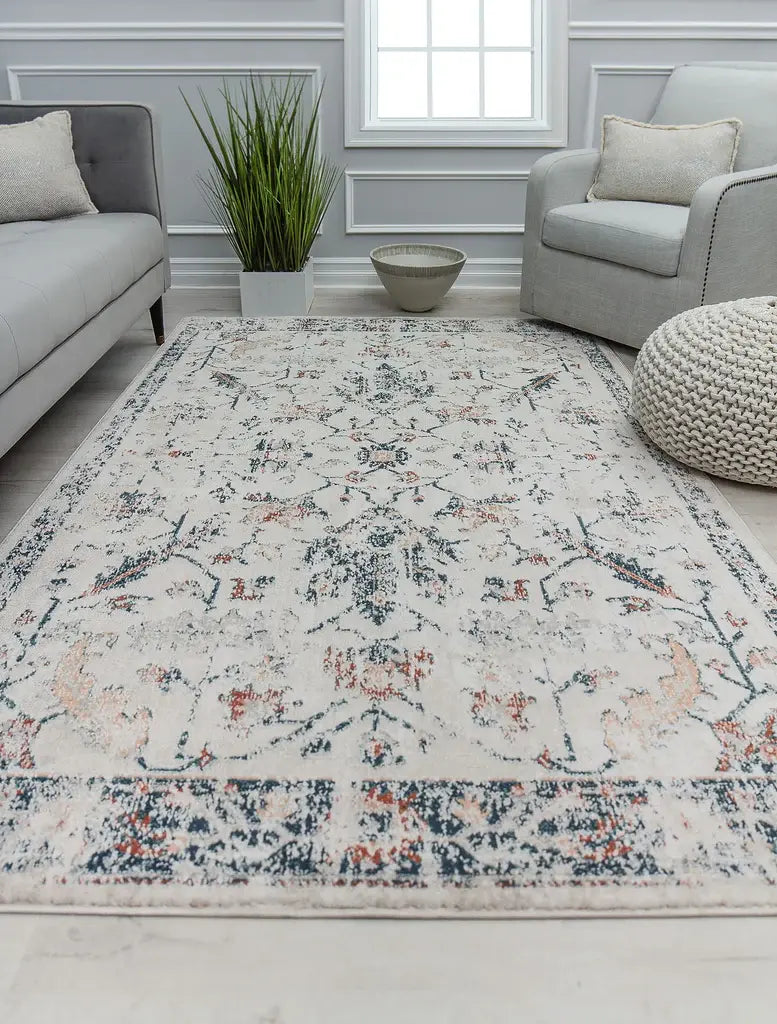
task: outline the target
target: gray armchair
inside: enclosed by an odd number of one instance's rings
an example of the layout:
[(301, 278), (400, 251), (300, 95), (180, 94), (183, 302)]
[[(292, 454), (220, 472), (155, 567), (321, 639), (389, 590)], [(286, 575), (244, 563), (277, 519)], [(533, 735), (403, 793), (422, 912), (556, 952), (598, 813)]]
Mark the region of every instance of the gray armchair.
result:
[(586, 203), (586, 195), (597, 173), (599, 150), (566, 151), (540, 159), (531, 170), (528, 186), (521, 296), (522, 311), (638, 348), (662, 322), (685, 309), (740, 298), (777, 293), (777, 64), (693, 64), (674, 69), (651, 121), (657, 124), (695, 124), (735, 116), (742, 120), (744, 127), (734, 173), (713, 178), (700, 187), (689, 208), (650, 203), (604, 202)]

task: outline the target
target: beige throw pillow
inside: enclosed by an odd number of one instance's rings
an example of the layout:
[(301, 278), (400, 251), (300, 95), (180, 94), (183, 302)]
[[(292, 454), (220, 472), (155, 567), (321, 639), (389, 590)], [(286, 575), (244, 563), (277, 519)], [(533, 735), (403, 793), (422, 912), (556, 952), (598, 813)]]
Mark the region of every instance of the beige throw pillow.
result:
[(650, 125), (608, 115), (603, 118), (601, 160), (596, 179), (587, 196), (588, 201), (607, 200), (640, 201), (689, 206), (699, 187), (710, 178), (733, 171), (743, 122), (733, 118), (701, 125), (679, 126)]
[(0, 223), (50, 219), (97, 212), (84, 183), (74, 156), (70, 112), (55, 111), (30, 121), (11, 125), (0, 125)]

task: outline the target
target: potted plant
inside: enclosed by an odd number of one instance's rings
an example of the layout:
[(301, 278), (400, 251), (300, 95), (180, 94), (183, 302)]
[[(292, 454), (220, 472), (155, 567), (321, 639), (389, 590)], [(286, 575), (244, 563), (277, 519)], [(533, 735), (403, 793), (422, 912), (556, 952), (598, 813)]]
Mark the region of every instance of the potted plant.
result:
[(225, 83), (221, 92), (225, 105), (225, 118), (219, 122), (200, 89), (205, 116), (198, 117), (185, 95), (184, 99), (212, 159), (214, 167), (201, 181), (208, 204), (241, 262), (240, 288), (242, 315), (288, 315), (308, 313), (313, 300), (313, 272), (309, 254), (343, 172), (317, 150), (321, 93), (314, 97), (311, 113), (305, 114), (302, 82), (289, 77), (283, 85), (273, 81), (267, 87), (252, 76), (234, 96)]

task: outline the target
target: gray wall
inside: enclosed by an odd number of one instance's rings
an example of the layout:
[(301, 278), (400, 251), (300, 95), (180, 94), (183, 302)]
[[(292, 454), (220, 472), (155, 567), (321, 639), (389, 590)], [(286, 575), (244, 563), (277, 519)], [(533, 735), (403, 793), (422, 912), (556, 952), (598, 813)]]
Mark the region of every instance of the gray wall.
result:
[[(24, 99), (134, 99), (152, 104), (161, 114), (175, 283), (196, 286), (234, 284), (234, 264), (227, 245), (211, 224), (196, 183), (196, 171), (207, 166), (203, 150), (182, 104), (179, 87), (192, 97), (198, 88), (215, 97), (222, 75), (238, 81), (248, 68), (294, 68), (304, 75), (307, 89), (315, 87), (319, 71), (326, 84), (321, 143), (348, 171), (348, 179), (335, 200), (315, 250), (318, 284), (367, 284), (373, 281), (366, 255), (375, 244), (409, 238), (436, 239), (464, 247), (472, 258), (467, 270), (469, 284), (516, 284), (519, 276), (524, 198), (528, 171), (542, 149), (343, 149), (343, 0), (132, 0), (132, 4), (87, 0), (0, 0), (0, 96), (8, 98), (15, 87)], [(777, 0), (570, 0), (569, 103), (570, 146), (589, 145), (596, 140), (598, 120), (604, 111), (645, 118), (649, 114), (671, 65), (690, 60), (777, 60)], [(346, 217), (346, 186), (351, 192), (350, 217)]]

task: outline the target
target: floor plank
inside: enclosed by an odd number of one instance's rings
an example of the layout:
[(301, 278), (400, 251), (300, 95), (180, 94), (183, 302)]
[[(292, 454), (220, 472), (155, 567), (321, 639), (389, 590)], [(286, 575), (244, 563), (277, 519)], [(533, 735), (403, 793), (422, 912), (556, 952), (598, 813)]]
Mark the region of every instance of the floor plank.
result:
[(582, 1024), (746, 1024), (773, 1017), (772, 979), (777, 966), (774, 922), (768, 919), (461, 922), (381, 921), (322, 921), (41, 916), (33, 918), (0, 918), (0, 950), (26, 927), (25, 948), (0, 999), (5, 1021), (93, 1024), (169, 1024), (173, 1020), (194, 1024), (396, 1024), (400, 1021), (410, 1024), (555, 1024), (567, 1020)]
[[(9, 1024), (47, 1022), (90, 1024), (168, 1024), (175, 1019), (191, 1024), (389, 1024), (437, 1024), (521, 1022), (543, 1024), (569, 1019), (600, 1024), (744, 1024), (773, 1017), (772, 979), (777, 968), (777, 918), (477, 922), (240, 920), (0, 914), (0, 1020)], [(156, 351), (149, 325), (141, 321), (0, 461), (0, 537), (10, 530), (96, 423)], [(773, 555), (777, 558), (777, 500), (773, 491), (720, 482), (723, 493)], [(516, 292), (453, 290), (436, 313), (441, 316), (518, 316)], [(238, 315), (238, 296), (209, 290), (172, 292), (166, 298), (166, 321), (172, 327), (184, 316)], [(383, 291), (378, 289), (366, 292), (320, 291), (312, 312), (317, 315), (392, 315), (394, 310)], [(628, 368), (637, 354), (620, 346), (612, 346)]]

